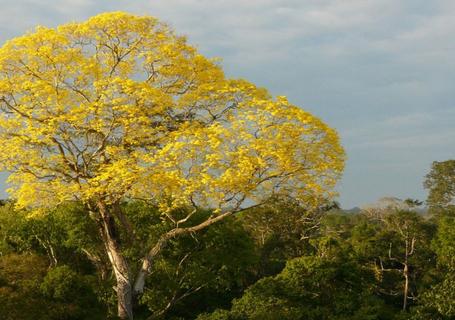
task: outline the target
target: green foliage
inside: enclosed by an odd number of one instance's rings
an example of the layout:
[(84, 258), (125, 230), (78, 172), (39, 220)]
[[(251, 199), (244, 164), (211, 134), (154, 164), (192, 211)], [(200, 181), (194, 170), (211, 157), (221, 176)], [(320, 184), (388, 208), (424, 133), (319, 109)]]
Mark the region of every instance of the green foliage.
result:
[(419, 305), (413, 310), (412, 319), (415, 320), (446, 320), (455, 319), (455, 270), (451, 268), (442, 281), (433, 286), (429, 289), (421, 294), (419, 298)]
[[(227, 306), (232, 299), (237, 296), (248, 280), (250, 272), (256, 262), (254, 243), (240, 224), (236, 219), (227, 219), (227, 220), (210, 228), (194, 237), (194, 235), (182, 237), (173, 241), (156, 262), (153, 274), (148, 278), (148, 283), (153, 283), (153, 290), (146, 290), (141, 300), (153, 313), (155, 317), (165, 314), (182, 317), (187, 319), (202, 311), (213, 309), (220, 306)], [(198, 215), (210, 214), (206, 212), (199, 212), (194, 219), (204, 219)]]
[(88, 277), (79, 274), (65, 266), (55, 268), (48, 271), (46, 258), (31, 254), (9, 254), (0, 258), (0, 318), (7, 320), (60, 320), (93, 319), (105, 319), (105, 313), (102, 307), (98, 302), (94, 294)]
[(44, 319), (48, 312), (47, 308), (42, 308), (46, 301), (36, 292), (39, 292), (39, 284), (46, 271), (47, 264), (45, 259), (39, 256), (29, 254), (25, 255), (9, 254), (0, 257), (0, 318), (8, 320), (23, 319)]
[(212, 315), (204, 315), (197, 319), (263, 319), (267, 320), (282, 319), (360, 319), (386, 319), (387, 315), (380, 300), (371, 293), (367, 284), (369, 279), (374, 277), (369, 271), (350, 261), (346, 261), (341, 257), (329, 259), (311, 256), (290, 260), (283, 271), (276, 276), (263, 278), (249, 288), (241, 298), (234, 301), (231, 311), (228, 313), (220, 311), (216, 312)]
[(258, 266), (257, 273), (258, 278), (265, 276), (274, 275), (280, 272), (284, 267), (287, 260), (314, 252), (309, 240), (318, 232), (318, 227), (321, 216), (331, 209), (331, 206), (326, 206), (311, 210), (297, 203), (291, 199), (287, 199), (276, 197), (273, 201), (264, 206), (249, 210), (240, 217), (242, 223), (248, 231), (251, 237), (255, 240), (260, 258), (260, 262)]
[(221, 309), (217, 309), (212, 313), (206, 313), (200, 314), (197, 318), (197, 320), (235, 320), (239, 319), (230, 312), (231, 311)]
[(43, 215), (31, 215), (27, 210), (15, 210), (12, 204), (8, 204), (0, 208), (0, 249), (2, 253), (17, 252), (21, 253), (32, 251), (36, 253), (46, 255), (49, 261), (49, 265), (53, 266), (62, 263), (72, 264), (75, 267), (81, 270), (88, 271), (92, 268), (85, 251), (89, 251), (99, 255), (103, 255), (102, 245), (97, 236), (97, 231), (94, 221), (85, 219), (87, 213), (80, 204), (72, 202), (62, 205)]
[(436, 253), (438, 262), (439, 263), (444, 266), (451, 266), (455, 267), (455, 217), (442, 217), (438, 222), (438, 230), (435, 236), (432, 241), (432, 247)]
[(439, 214), (446, 214), (455, 215), (455, 160), (446, 160), (448, 161), (436, 162), (438, 161), (433, 162), (430, 173), (426, 177), (424, 185), (429, 191), (427, 202), (434, 213)]
[(16, 252), (25, 252), (34, 248), (34, 239), (32, 229), (26, 218), (27, 215), (25, 211), (17, 211), (13, 210), (13, 203), (7, 203), (0, 207), (0, 252), (4, 254)]
[[(358, 320), (364, 319), (425, 320), (446, 320), (454, 318), (454, 293), (455, 220), (449, 215), (440, 215), (437, 220), (427, 220), (415, 212), (393, 208), (384, 209), (379, 215), (349, 214), (325, 208), (310, 212), (291, 202), (278, 201), (272, 205), (258, 208), (241, 217), (228, 219), (197, 234), (191, 234), (171, 240), (155, 259), (152, 272), (146, 283), (145, 291), (137, 302), (135, 319), (261, 320), (290, 319), (313, 319)], [(88, 214), (78, 203), (68, 203), (39, 216), (30, 216), (28, 211), (17, 211), (7, 202), (0, 211), (0, 319), (106, 319), (116, 312), (112, 273), (97, 236), (96, 221), (86, 218)], [(134, 242), (152, 244), (173, 226), (169, 221), (164, 223), (157, 208), (139, 201), (128, 201), (121, 206), (136, 232), (129, 234), (125, 228), (119, 234), (126, 257), (133, 262), (138, 261), (144, 254)], [(403, 265), (407, 242), (410, 282), (408, 311), (402, 312), (403, 288)], [(206, 219), (211, 211), (197, 211), (182, 226), (195, 224)], [(178, 209), (171, 214), (178, 219), (187, 216), (187, 209)], [(416, 248), (410, 255), (410, 242)]]
[[(44, 278), (40, 286), (40, 290), (45, 297), (52, 301), (64, 304), (64, 308), (59, 308), (61, 317), (67, 313), (67, 318), (76, 319), (89, 319), (102, 318), (99, 313), (101, 308), (97, 301), (96, 296), (92, 287), (97, 282), (90, 276), (84, 276), (76, 272), (67, 266), (60, 266), (50, 270)], [(70, 304), (67, 308), (65, 304)]]
[(77, 273), (68, 266), (60, 266), (50, 270), (46, 275), (41, 283), (40, 288), (43, 294), (48, 297), (60, 301), (73, 301), (80, 298), (80, 291), (90, 291), (90, 287), (86, 284), (86, 279)]
[(412, 320), (446, 320), (455, 319), (455, 218), (450, 216), (442, 215), (438, 221), (438, 230), (431, 243), (433, 248), (437, 255), (438, 269), (435, 276), (436, 280), (430, 287), (425, 289), (418, 297), (418, 305), (412, 311)]

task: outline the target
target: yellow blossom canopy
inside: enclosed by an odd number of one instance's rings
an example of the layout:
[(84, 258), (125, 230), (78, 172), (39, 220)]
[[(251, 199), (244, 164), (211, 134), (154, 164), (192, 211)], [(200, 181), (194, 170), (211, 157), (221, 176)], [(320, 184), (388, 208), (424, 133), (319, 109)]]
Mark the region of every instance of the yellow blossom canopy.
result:
[(203, 205), (223, 210), (244, 204), (258, 203), (275, 194), (289, 195), (310, 205), (331, 196), (334, 185), (343, 168), (344, 154), (336, 132), (317, 118), (290, 103), (283, 97), (272, 99), (268, 93), (243, 80), (227, 80), (216, 61), (205, 58), (166, 25), (151, 17), (115, 12), (98, 15), (85, 22), (68, 24), (55, 28), (38, 27), (35, 31), (7, 42), (0, 50), (0, 161), (2, 169), (10, 172), (10, 191), (20, 206), (46, 206), (70, 200), (91, 201), (98, 198), (111, 203), (131, 198), (153, 199), (165, 210), (188, 204)]

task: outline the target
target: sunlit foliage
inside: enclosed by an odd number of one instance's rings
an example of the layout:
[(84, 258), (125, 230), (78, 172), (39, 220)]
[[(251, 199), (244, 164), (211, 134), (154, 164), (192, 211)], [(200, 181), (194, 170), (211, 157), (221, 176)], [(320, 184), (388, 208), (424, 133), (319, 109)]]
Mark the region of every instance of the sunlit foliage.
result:
[(245, 81), (226, 79), (217, 63), (202, 56), (181, 37), (177, 36), (164, 24), (151, 17), (142, 17), (116, 12), (102, 14), (82, 23), (71, 23), (54, 29), (39, 27), (33, 32), (7, 42), (0, 51), (0, 134), (2, 167), (12, 173), (9, 179), (12, 195), (17, 198), (19, 206), (43, 206), (69, 200), (86, 201), (101, 198), (111, 204), (125, 197), (160, 199), (160, 205), (165, 210), (194, 202), (222, 209), (246, 201), (257, 202), (271, 193), (285, 192), (311, 204), (327, 197), (343, 167), (343, 152), (336, 133), (318, 119), (290, 103), (283, 96), (273, 100), (267, 92)]

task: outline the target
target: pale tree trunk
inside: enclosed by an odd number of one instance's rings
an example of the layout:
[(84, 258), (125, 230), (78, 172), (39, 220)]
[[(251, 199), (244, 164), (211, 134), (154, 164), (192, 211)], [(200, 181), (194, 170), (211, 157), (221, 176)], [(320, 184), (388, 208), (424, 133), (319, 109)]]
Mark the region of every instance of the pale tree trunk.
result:
[[(177, 227), (163, 234), (153, 247), (143, 259), (142, 264), (134, 280), (130, 273), (127, 262), (121, 251), (119, 240), (119, 236), (116, 232), (114, 219), (104, 202), (97, 202), (96, 205), (98, 209), (100, 217), (101, 235), (117, 281), (116, 289), (118, 301), (118, 316), (122, 319), (133, 319), (133, 296), (139, 295), (143, 293), (145, 284), (145, 280), (152, 267), (154, 259), (166, 245), (169, 240), (182, 235), (197, 232), (227, 217), (244, 210), (237, 208), (235, 210), (223, 213), (217, 216), (213, 216), (206, 220), (194, 226), (182, 228), (178, 227), (178, 224), (186, 221), (192, 214), (192, 212), (185, 218), (177, 222)], [(121, 212), (113, 212), (128, 231), (132, 231), (126, 220), (122, 219)], [(134, 282), (134, 293), (133, 290), (133, 280)], [(256, 205), (249, 208), (255, 207), (260, 205)], [(133, 232), (130, 236), (134, 237)]]
[(403, 307), (404, 312), (407, 308), (407, 304), (409, 287), (409, 275), (408, 266), (406, 262), (404, 265), (404, 269), (403, 271), (405, 279), (404, 291), (403, 306)]
[(405, 277), (403, 304), (403, 310), (407, 309), (408, 300), (409, 286), (409, 258), (414, 252), (416, 239), (414, 236), (410, 241), (408, 233), (406, 233), (405, 248), (405, 258), (403, 271), (404, 279)]
[(119, 236), (116, 231), (114, 219), (108, 210), (105, 204), (101, 202), (97, 203), (102, 225), (102, 234), (103, 240), (116, 280), (116, 286), (118, 310), (118, 317), (121, 319), (133, 319), (133, 311), (132, 282), (127, 261), (126, 260), (121, 251), (119, 240)]

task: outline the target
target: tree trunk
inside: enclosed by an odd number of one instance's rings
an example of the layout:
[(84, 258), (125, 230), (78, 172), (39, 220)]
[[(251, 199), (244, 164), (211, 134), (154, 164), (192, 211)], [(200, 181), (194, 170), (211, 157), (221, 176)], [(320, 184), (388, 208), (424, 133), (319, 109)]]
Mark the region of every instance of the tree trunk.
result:
[(407, 308), (407, 304), (409, 287), (409, 276), (408, 265), (406, 264), (405, 263), (403, 273), (404, 273), (405, 281), (404, 290), (403, 307), (404, 312)]
[(109, 212), (105, 204), (99, 201), (97, 204), (101, 220), (102, 228), (101, 232), (106, 251), (113, 269), (116, 280), (116, 285), (115, 289), (117, 293), (118, 315), (119, 319), (133, 319), (132, 287), (132, 281), (127, 262), (121, 251), (121, 248), (119, 242), (119, 236), (116, 231), (114, 218)]
[(403, 309), (405, 312), (407, 309), (408, 300), (409, 284), (409, 265), (408, 260), (411, 255), (413, 255), (415, 247), (415, 243), (416, 241), (415, 237), (412, 237), (411, 241), (409, 241), (409, 235), (407, 231), (406, 233), (405, 248), (405, 260), (404, 264), (403, 273), (405, 280), (404, 288)]

